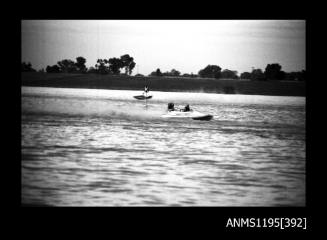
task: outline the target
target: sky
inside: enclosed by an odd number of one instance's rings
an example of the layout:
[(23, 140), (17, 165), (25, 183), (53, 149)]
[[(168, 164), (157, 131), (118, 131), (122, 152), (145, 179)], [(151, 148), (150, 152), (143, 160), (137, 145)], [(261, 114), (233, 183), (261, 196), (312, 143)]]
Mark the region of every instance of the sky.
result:
[(279, 63), (286, 72), (305, 70), (305, 20), (22, 20), (22, 46), (22, 61), (30, 62), (33, 68), (38, 70), (47, 66), (56, 64), (59, 60), (68, 59), (76, 61), (76, 57), (82, 56), (87, 59), (86, 66), (90, 67), (95, 65), (98, 58), (107, 59), (128, 54), (133, 57), (136, 64), (133, 74), (139, 73), (147, 75), (159, 68), (163, 72), (175, 69), (183, 73), (195, 73), (209, 65), (217, 65), (224, 69), (234, 70), (239, 72), (252, 72), (252, 68), (261, 68), (263, 71), (268, 63)]

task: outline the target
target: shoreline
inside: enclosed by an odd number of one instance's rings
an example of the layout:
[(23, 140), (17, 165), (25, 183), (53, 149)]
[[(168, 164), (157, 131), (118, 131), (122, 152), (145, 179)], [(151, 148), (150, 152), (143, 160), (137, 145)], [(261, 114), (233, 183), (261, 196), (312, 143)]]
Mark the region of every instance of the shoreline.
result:
[(263, 95), (274, 96), (306, 96), (306, 82), (278, 81), (258, 81), (236, 80), (230, 80), (195, 78), (186, 78), (178, 77), (174, 78), (162, 77), (145, 77), (123, 76), (108, 75), (88, 74), (46, 73), (24, 72), (21, 75), (21, 86), (36, 87), (78, 88), (87, 89), (99, 89), (122, 90), (132, 90), (143, 91), (145, 85), (149, 85), (150, 91), (175, 92), (189, 92), (225, 94)]

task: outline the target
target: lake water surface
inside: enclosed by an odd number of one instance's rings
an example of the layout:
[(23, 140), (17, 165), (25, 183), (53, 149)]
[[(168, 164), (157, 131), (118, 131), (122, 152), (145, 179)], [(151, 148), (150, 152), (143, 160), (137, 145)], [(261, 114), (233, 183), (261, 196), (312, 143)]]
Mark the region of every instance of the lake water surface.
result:
[[(61, 206), (305, 206), (305, 97), (289, 97), (163, 92), (151, 92), (154, 98), (146, 102), (134, 99), (132, 95), (139, 95), (140, 91), (22, 87), (22, 113), (21, 117), (22, 133), (22, 163), (22, 203)], [(165, 113), (168, 102), (174, 102), (175, 106), (189, 104), (194, 110), (215, 115), (211, 121), (198, 121), (190, 119), (168, 119), (160, 117)]]

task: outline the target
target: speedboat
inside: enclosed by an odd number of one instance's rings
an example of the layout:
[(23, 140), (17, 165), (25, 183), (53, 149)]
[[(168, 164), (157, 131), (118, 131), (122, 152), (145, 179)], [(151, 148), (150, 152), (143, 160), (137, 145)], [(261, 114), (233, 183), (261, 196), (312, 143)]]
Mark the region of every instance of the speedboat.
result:
[(213, 117), (213, 115), (200, 113), (200, 112), (192, 110), (188, 111), (176, 110), (167, 110), (169, 111), (165, 114), (161, 116), (164, 118), (190, 118), (194, 120), (204, 120), (208, 121), (212, 119)]

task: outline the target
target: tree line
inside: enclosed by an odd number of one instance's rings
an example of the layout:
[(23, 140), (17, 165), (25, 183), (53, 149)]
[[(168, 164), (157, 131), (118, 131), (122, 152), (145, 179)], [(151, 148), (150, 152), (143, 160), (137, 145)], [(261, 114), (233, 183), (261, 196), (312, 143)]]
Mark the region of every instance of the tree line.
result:
[(305, 70), (294, 72), (288, 72), (282, 71), (282, 67), (281, 65), (277, 63), (272, 63), (274, 64), (268, 64), (263, 72), (261, 69), (253, 69), (252, 72), (243, 72), (240, 76), (241, 79), (260, 80), (258, 81), (271, 80), (288, 80), (293, 81), (291, 80), (300, 81), (305, 81), (306, 79), (306, 72)]
[[(253, 68), (251, 72), (243, 72), (238, 77), (238, 72), (234, 70), (224, 69), (217, 65), (207, 65), (204, 69), (199, 70), (197, 74), (190, 74), (186, 73), (182, 74), (179, 70), (173, 69), (170, 71), (162, 72), (159, 68), (149, 74), (148, 76), (166, 77), (195, 77), (221, 79), (245, 79), (258, 81), (273, 80), (290, 80), (305, 81), (306, 77), (306, 71), (304, 70), (296, 72), (286, 72), (282, 70), (282, 66), (277, 63), (267, 64), (267, 65), (264, 71), (259, 68)], [(131, 75), (136, 65), (134, 58), (127, 54), (124, 54), (120, 58), (98, 59), (94, 67), (87, 68), (85, 64), (87, 60), (83, 57), (77, 57), (75, 61), (68, 59), (66, 59), (59, 61), (54, 66), (47, 66), (45, 71), (48, 73), (85, 73), (108, 74), (121, 74), (122, 69), (126, 75)], [(22, 72), (37, 72), (32, 67), (31, 63), (22, 62)], [(145, 75), (139, 74), (134, 75), (143, 77)], [(45, 72), (42, 68), (39, 72)]]
[(253, 68), (251, 72), (242, 72), (238, 77), (238, 72), (233, 70), (226, 69), (222, 70), (222, 68), (216, 65), (207, 65), (204, 69), (199, 70), (198, 74), (186, 74), (180, 75), (180, 72), (174, 69), (169, 72), (162, 73), (159, 68), (155, 71), (149, 74), (149, 76), (167, 76), (190, 77), (212, 78), (217, 79), (245, 79), (258, 81), (273, 80), (290, 80), (305, 81), (306, 71), (304, 70), (296, 72), (286, 72), (282, 71), (281, 65), (277, 63), (268, 64), (263, 72), (260, 68), (257, 69)]
[[(120, 74), (122, 69), (124, 70), (125, 74), (131, 75), (134, 68), (136, 64), (133, 57), (126, 54), (118, 58), (101, 59), (97, 59), (97, 62), (94, 67), (87, 68), (85, 64), (87, 60), (83, 57), (77, 57), (75, 61), (69, 59), (65, 59), (57, 62), (57, 64), (50, 66), (48, 65), (45, 70), (45, 72), (43, 68), (38, 72), (56, 73), (88, 73), (111, 74)], [(21, 72), (37, 72), (32, 67), (31, 63), (27, 63), (23, 62), (21, 66)]]

